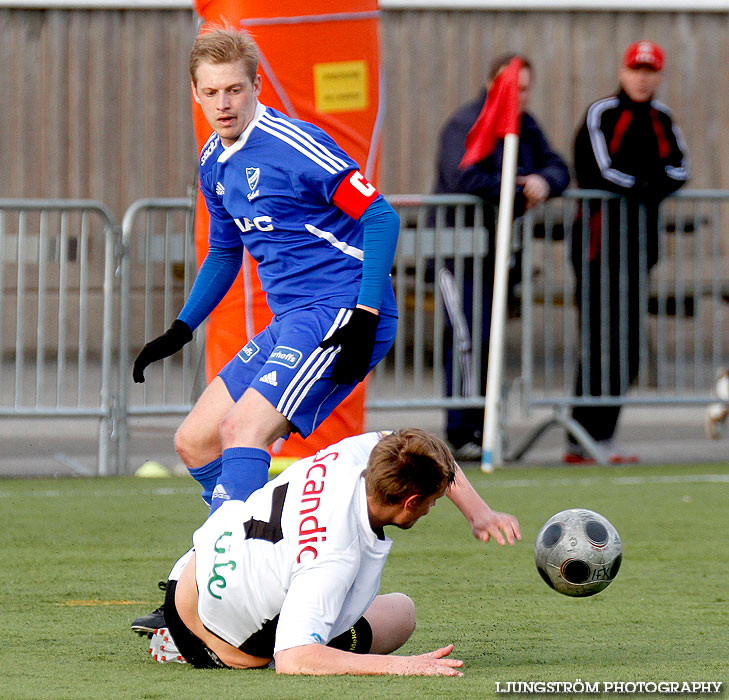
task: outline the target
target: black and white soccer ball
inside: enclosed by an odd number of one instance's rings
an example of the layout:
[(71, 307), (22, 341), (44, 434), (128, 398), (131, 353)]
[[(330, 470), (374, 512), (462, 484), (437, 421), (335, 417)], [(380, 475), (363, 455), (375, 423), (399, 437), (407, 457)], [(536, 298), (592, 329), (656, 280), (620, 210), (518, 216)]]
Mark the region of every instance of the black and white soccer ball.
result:
[(551, 588), (565, 595), (579, 597), (591, 596), (605, 589), (617, 575), (622, 561), (622, 545), (617, 530), (607, 519), (599, 514), (587, 509), (568, 509), (555, 514), (543, 525), (536, 538), (534, 554), (536, 566), (543, 579)]

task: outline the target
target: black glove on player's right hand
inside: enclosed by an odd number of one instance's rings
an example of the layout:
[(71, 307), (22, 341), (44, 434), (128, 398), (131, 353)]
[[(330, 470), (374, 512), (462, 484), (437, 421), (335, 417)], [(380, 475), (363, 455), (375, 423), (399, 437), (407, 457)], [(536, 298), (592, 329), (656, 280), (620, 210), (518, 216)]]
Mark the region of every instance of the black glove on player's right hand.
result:
[(136, 384), (145, 382), (144, 370), (151, 363), (167, 357), (176, 353), (186, 344), (192, 340), (193, 334), (188, 325), (177, 318), (164, 334), (146, 344), (137, 357), (133, 366), (133, 379)]

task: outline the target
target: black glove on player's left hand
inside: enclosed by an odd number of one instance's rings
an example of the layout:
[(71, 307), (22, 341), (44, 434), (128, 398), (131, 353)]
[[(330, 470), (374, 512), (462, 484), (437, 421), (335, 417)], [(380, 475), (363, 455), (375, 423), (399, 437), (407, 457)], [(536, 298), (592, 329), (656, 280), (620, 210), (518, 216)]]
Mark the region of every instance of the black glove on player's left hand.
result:
[(332, 372), (332, 380), (338, 384), (350, 384), (356, 381), (363, 381), (368, 372), (375, 344), (376, 331), (379, 320), (378, 315), (361, 308), (355, 308), (348, 322), (319, 344), (321, 348), (328, 348), (339, 345), (340, 350)]

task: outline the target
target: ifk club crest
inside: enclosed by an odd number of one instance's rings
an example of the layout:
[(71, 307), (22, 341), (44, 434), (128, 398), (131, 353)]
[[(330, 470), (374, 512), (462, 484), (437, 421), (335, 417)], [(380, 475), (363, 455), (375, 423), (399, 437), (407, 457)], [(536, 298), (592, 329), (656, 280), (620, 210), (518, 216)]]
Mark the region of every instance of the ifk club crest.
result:
[(253, 192), (257, 187), (259, 182), (260, 176), (260, 168), (256, 168), (248, 167), (246, 170), (246, 175), (250, 190)]
[(247, 167), (246, 170), (246, 175), (248, 184), (251, 191), (247, 196), (248, 201), (250, 201), (257, 197), (261, 192), (257, 189), (260, 177), (260, 168)]

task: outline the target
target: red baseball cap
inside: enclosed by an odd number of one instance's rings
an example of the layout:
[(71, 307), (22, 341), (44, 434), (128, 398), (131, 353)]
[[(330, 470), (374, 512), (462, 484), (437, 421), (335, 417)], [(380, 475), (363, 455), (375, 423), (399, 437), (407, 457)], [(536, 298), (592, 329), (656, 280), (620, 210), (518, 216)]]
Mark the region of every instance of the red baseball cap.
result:
[(639, 66), (646, 66), (651, 68), (656, 71), (661, 71), (663, 67), (665, 59), (665, 55), (663, 49), (657, 44), (649, 40), (642, 40), (633, 43), (627, 47), (623, 59), (623, 63), (625, 67), (632, 68)]

